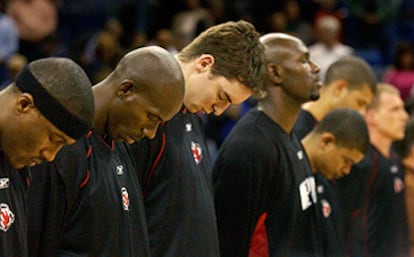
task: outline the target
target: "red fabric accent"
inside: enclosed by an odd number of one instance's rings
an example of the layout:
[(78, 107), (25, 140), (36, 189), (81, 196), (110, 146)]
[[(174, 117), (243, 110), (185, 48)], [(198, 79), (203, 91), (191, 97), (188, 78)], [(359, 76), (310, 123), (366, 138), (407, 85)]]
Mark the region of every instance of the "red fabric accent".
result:
[(90, 176), (90, 172), (91, 171), (87, 170), (86, 176), (82, 182), (81, 181), (80, 188), (81, 188), (85, 186), (89, 180)]
[(155, 170), (155, 169), (158, 164), (159, 160), (160, 160), (163, 153), (165, 149), (166, 143), (166, 134), (165, 131), (162, 135), (162, 145), (160, 150), (151, 168), (150, 172), (147, 177), (145, 182), (142, 196), (144, 199), (147, 189), (147, 187)]
[(25, 179), (26, 179), (26, 183), (27, 187), (30, 187), (31, 182), (29, 177), (26, 176)]
[(268, 215), (265, 211), (260, 217), (256, 225), (256, 227), (252, 236), (249, 252), (249, 257), (269, 257), (269, 250), (267, 233), (265, 223), (266, 219)]
[(89, 158), (92, 152), (92, 147), (90, 144), (87, 152), (86, 155), (87, 158)]

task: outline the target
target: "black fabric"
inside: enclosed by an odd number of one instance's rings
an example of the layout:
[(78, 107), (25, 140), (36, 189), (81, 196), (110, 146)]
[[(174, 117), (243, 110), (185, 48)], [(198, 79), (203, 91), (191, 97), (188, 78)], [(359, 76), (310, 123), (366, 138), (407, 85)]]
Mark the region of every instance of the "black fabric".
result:
[[(391, 158), (386, 158), (376, 149), (372, 145), (363, 161), (355, 166), (347, 177), (338, 181), (342, 202), (348, 216), (344, 218), (348, 224), (346, 237), (347, 241), (346, 248), (349, 256), (386, 257), (409, 256), (408, 239), (408, 228), (405, 203), (405, 195), (403, 169), (399, 159), (392, 150)], [(352, 202), (360, 203), (357, 207), (350, 206)], [(357, 186), (361, 187), (358, 189), (351, 189)]]
[(33, 96), (36, 106), (43, 115), (53, 124), (67, 135), (74, 139), (78, 139), (85, 134), (92, 126), (91, 122), (90, 124), (81, 120), (77, 117), (73, 115), (52, 96), (48, 92), (35, 77), (30, 70), (28, 66), (25, 66), (21, 72), (16, 76), (15, 83), (18, 88), (23, 92), (29, 93)]
[[(41, 242), (39, 248), (34, 247), (33, 250), (40, 254), (36, 256), (74, 256), (78, 257), (87, 256), (130, 257), (143, 256), (149, 256), (149, 244), (141, 191), (135, 171), (131, 156), (126, 145), (119, 143), (115, 143), (113, 148), (92, 132), (89, 138), (85, 136), (79, 140), (73, 145), (63, 148), (56, 158), (54, 167), (50, 165), (43, 172), (54, 171), (58, 176), (57, 180), (50, 176), (46, 176), (46, 182), (40, 178), (41, 183), (50, 185), (48, 194), (44, 197), (44, 190), (32, 197), (32, 200), (44, 199), (42, 204), (37, 207), (33, 206), (31, 220), (41, 220), (47, 217), (52, 220), (52, 228), (46, 222), (38, 233), (42, 237), (36, 239)], [(62, 208), (61, 201), (65, 202), (64, 213), (55, 206)], [(46, 235), (49, 238), (57, 237), (49, 242), (44, 240)], [(89, 155), (89, 146), (93, 148)], [(32, 176), (40, 176), (36, 172)], [(45, 205), (48, 200), (52, 203)], [(59, 190), (63, 186), (65, 190)]]
[(199, 117), (194, 114), (188, 113), (183, 110), (158, 130), (156, 138), (152, 140), (142, 140), (133, 146), (136, 158), (139, 176), (143, 182), (143, 194), (151, 248), (151, 257), (219, 257), (218, 242), (211, 179), (211, 165), (204, 134)]
[(324, 247), (324, 256), (329, 257), (341, 257), (345, 256), (344, 239), (344, 228), (342, 212), (339, 202), (334, 181), (329, 181), (324, 177), (320, 174), (318, 172), (315, 176), (316, 186), (318, 198), (318, 204), (319, 210), (321, 214), (321, 225), (323, 237)]
[(26, 170), (19, 171), (13, 170), (7, 163), (2, 153), (0, 151), (0, 256), (15, 257), (24, 257), (28, 256), (27, 241), (27, 229), (26, 206), (26, 193), (27, 185), (25, 180), (26, 176)]
[[(315, 185), (307, 157), (295, 135), (289, 135), (277, 124), (262, 112), (254, 109), (241, 118), (225, 141), (216, 159), (213, 170), (213, 177), (217, 218), (219, 232), (221, 256), (228, 257), (247, 257), (250, 251), (258, 252), (262, 256), (284, 256), (301, 257), (322, 256), (322, 244), (318, 209), (316, 205), (317, 199)], [(254, 233), (259, 218), (268, 215), (264, 223), (265, 234), (260, 238)]]
[[(318, 196), (318, 205), (321, 216), (321, 227), (323, 232), (324, 252), (325, 256), (330, 257), (339, 257), (344, 256), (345, 252), (344, 245), (344, 229), (343, 210), (340, 205), (340, 201), (338, 198), (335, 182), (326, 180), (321, 174), (317, 173), (315, 176), (316, 185)], [(302, 109), (297, 119), (293, 129), (294, 133), (298, 136), (299, 139), (303, 139), (306, 135), (310, 133), (318, 123), (314, 116), (309, 111)]]
[(312, 115), (311, 113), (303, 109), (302, 109), (299, 114), (295, 124), (293, 130), (295, 134), (298, 138), (300, 140), (304, 138), (309, 132), (311, 132), (318, 122), (317, 121)]
[(63, 234), (65, 219), (69, 212), (73, 207), (81, 191), (79, 184), (87, 177), (88, 163), (86, 156), (90, 145), (86, 139), (81, 139), (73, 145), (64, 147), (56, 156), (55, 162), (49, 163), (45, 162), (32, 168), (31, 167), (32, 181), (29, 189), (28, 198), (28, 213), (29, 225), (28, 229), (29, 241), (29, 256), (34, 257), (45, 257), (56, 256)]

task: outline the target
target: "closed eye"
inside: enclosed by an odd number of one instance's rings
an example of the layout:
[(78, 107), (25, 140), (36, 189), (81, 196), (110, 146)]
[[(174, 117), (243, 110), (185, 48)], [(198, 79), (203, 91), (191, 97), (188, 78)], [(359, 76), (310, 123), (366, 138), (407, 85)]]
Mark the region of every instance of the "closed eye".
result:
[(152, 114), (153, 113), (148, 113), (148, 120), (156, 122), (160, 122), (162, 121), (161, 118), (156, 115)]

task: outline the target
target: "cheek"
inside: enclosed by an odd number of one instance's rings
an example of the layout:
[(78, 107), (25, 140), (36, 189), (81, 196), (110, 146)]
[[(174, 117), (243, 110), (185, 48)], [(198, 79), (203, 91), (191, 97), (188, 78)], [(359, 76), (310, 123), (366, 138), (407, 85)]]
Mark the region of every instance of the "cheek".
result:
[(9, 138), (5, 143), (5, 152), (7, 152), (11, 155), (17, 159), (23, 157), (31, 156), (35, 155), (35, 157), (40, 150), (42, 144), (41, 143), (42, 139), (38, 137), (33, 137), (31, 133), (30, 135), (28, 132), (28, 134), (20, 136), (16, 138)]

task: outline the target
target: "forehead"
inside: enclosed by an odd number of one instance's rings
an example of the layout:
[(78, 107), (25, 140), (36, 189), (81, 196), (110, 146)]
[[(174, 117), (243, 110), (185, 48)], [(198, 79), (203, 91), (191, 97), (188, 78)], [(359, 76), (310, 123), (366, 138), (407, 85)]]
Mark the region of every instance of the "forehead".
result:
[(379, 96), (379, 108), (377, 109), (383, 109), (387, 110), (395, 108), (403, 107), (404, 105), (402, 100), (400, 96), (396, 94), (388, 92), (382, 92)]
[(246, 86), (240, 82), (234, 79), (230, 80), (224, 77), (221, 76), (217, 78), (217, 81), (219, 85), (220, 91), (221, 89), (224, 93), (228, 95), (230, 99), (233, 104), (239, 104), (243, 102), (249, 97), (252, 95), (252, 91)]
[(275, 61), (279, 63), (282, 62), (286, 59), (295, 59), (309, 54), (308, 48), (306, 46), (302, 41), (297, 38), (287, 35), (282, 36), (274, 37), (269, 36), (264, 38), (262, 42), (265, 44), (266, 54), (268, 61)]
[(55, 136), (59, 137), (64, 140), (66, 144), (73, 144), (76, 140), (67, 135), (48, 120), (42, 115), (40, 113), (41, 117), (41, 118), (39, 122), (41, 122), (45, 125), (43, 126), (44, 130), (44, 133), (43, 133), (45, 137)]
[(364, 85), (358, 88), (352, 89), (349, 93), (355, 97), (357, 98), (367, 100), (365, 101), (370, 102), (371, 101), (373, 97), (373, 93), (368, 85), (364, 84)]
[(342, 157), (346, 158), (350, 160), (354, 163), (358, 163), (364, 156), (365, 155), (358, 150), (353, 148), (346, 147), (340, 146), (338, 148), (338, 154), (339, 152), (342, 156)]

